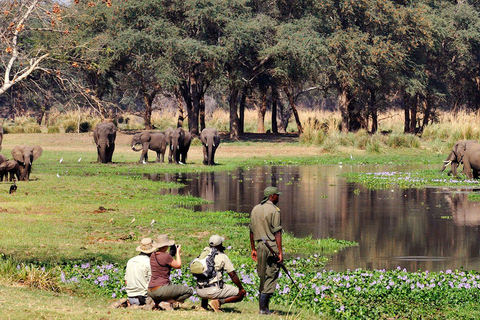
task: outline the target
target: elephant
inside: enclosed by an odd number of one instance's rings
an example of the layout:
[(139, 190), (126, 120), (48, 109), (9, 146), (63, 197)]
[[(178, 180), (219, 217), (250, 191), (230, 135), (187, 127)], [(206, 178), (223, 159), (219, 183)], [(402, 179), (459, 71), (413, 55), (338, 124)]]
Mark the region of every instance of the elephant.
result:
[[(148, 151), (149, 149), (157, 153), (157, 157), (156, 162), (164, 162), (164, 157), (167, 145), (167, 140), (165, 134), (161, 132), (152, 133), (145, 131), (146, 132), (136, 133), (132, 139), (131, 146), (132, 150), (137, 152), (142, 151), (140, 158), (140, 162), (144, 163), (148, 162)], [(142, 145), (142, 149), (136, 149), (135, 146), (140, 144)]]
[[(467, 149), (478, 144), (475, 140), (464, 140), (462, 141), (457, 141), (454, 145), (450, 153), (444, 163), (440, 172), (443, 172), (448, 165), (451, 164), (451, 171), (454, 177), (457, 177), (457, 169), (461, 162), (462, 163)], [(463, 171), (465, 174), (465, 167)]]
[(200, 137), (203, 147), (203, 153), (204, 157), (203, 164), (206, 165), (215, 165), (214, 159), (216, 150), (221, 142), (220, 137), (217, 130), (213, 128), (206, 128), (202, 130)]
[(104, 123), (104, 122), (96, 125), (94, 132), (94, 140), (97, 146), (97, 154), (98, 152), (97, 162), (108, 163), (112, 162), (112, 158), (115, 147), (116, 131), (117, 129), (113, 123)]
[(168, 158), (170, 164), (172, 161), (172, 151), (171, 147), (173, 132), (176, 130), (171, 127), (168, 127), (164, 132), (164, 134), (166, 138), (167, 145), (169, 150), (169, 153)]
[(28, 181), (31, 171), (33, 161), (37, 159), (42, 155), (43, 149), (37, 145), (33, 146), (29, 146), (23, 145), (25, 146), (16, 146), (12, 149), (11, 153), (14, 160), (18, 163), (20, 172), (20, 176), (18, 180)]
[(170, 145), (170, 149), (172, 153), (172, 159), (169, 155), (169, 163), (182, 164), (186, 164), (187, 154), (191, 143), (192, 137), (190, 132), (186, 131), (182, 128), (178, 128), (173, 131), (172, 140)]
[[(11, 181), (16, 177), (17, 181), (18, 179), (19, 181), (21, 176), (20, 167), (17, 161), (13, 160), (8, 160), (6, 161), (1, 163), (0, 166), (0, 181), (3, 181), (4, 176), (6, 181), (8, 180)], [(10, 175), (8, 179), (8, 174)]]
[(7, 160), (6, 156), (5, 156), (1, 154), (0, 155), (0, 164), (6, 161), (7, 161)]

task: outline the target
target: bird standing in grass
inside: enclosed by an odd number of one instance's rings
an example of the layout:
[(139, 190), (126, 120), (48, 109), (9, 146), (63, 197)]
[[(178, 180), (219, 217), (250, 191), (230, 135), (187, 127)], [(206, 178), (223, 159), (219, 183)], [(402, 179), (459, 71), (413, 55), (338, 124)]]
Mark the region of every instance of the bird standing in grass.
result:
[(17, 189), (16, 181), (15, 177), (13, 180), (13, 184), (11, 185), (9, 190), (9, 194), (11, 194), (15, 193)]

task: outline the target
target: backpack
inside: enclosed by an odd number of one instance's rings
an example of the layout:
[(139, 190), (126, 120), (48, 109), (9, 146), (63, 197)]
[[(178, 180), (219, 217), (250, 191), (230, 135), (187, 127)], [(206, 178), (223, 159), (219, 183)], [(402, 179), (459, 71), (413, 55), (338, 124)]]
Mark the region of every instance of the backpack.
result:
[(189, 267), (192, 274), (198, 281), (205, 281), (214, 277), (218, 274), (215, 269), (215, 263), (214, 259), (218, 252), (216, 248), (205, 248), (203, 252), (196, 258), (191, 262)]

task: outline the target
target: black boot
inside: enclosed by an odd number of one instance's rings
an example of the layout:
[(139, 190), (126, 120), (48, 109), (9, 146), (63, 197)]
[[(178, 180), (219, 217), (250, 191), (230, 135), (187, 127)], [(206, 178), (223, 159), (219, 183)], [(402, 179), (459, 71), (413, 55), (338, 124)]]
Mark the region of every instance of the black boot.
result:
[(269, 299), (270, 301), (271, 294), (260, 293), (259, 302), (259, 306), (260, 310), (259, 313), (268, 315), (271, 314), (271, 313), (269, 309)]

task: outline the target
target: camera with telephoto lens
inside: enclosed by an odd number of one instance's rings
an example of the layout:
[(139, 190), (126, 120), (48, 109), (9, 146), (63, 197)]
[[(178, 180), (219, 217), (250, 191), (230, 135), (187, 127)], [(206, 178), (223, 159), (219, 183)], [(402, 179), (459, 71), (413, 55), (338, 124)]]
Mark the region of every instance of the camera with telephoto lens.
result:
[(173, 244), (175, 245), (171, 245), (170, 247), (169, 254), (173, 257), (175, 257), (177, 252), (177, 245)]

